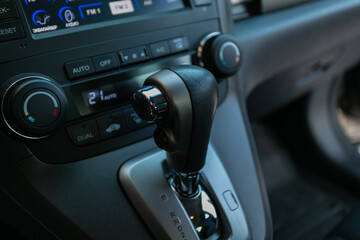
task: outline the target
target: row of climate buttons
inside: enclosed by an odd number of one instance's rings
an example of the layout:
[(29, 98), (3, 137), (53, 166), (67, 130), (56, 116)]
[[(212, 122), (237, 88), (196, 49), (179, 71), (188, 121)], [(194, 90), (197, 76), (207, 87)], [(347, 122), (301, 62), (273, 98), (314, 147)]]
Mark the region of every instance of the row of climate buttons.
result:
[(109, 53), (66, 63), (65, 64), (65, 69), (69, 78), (70, 79), (74, 79), (98, 73), (115, 69), (121, 66), (125, 66), (146, 61), (152, 58), (157, 58), (184, 51), (188, 50), (189, 46), (187, 37), (178, 37), (173, 39), (152, 43), (147, 46), (140, 46), (128, 49), (118, 51), (117, 54), (113, 53)]
[(15, 5), (13, 1), (14, 0), (9, 0), (5, 1), (0, 1), (0, 43), (21, 38), (25, 36)]
[(127, 132), (133, 131), (143, 127), (148, 126), (148, 123), (140, 118), (134, 111), (131, 107), (129, 107), (124, 109), (116, 111), (106, 115), (89, 120), (67, 127), (67, 131), (70, 138), (72, 142), (76, 145), (86, 145), (97, 142), (117, 136), (121, 135)]

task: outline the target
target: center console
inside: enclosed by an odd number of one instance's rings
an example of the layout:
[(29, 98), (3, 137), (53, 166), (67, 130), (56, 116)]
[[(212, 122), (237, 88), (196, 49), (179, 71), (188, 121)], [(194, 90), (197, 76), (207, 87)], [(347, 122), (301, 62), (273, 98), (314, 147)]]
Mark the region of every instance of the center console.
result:
[[(227, 15), (229, 2), (220, 0), (121, 0), (117, 1), (71, 0), (4, 0), (0, 4), (0, 31), (0, 100), (1, 104), (0, 131), (1, 150), (4, 155), (0, 169), (0, 197), (3, 201), (0, 209), (4, 214), (0, 219), (22, 234), (31, 238), (124, 239), (150, 239), (157, 235), (182, 237), (177, 217), (172, 223), (173, 229), (149, 229), (145, 227), (162, 226), (143, 221), (154, 221), (154, 216), (148, 213), (160, 202), (151, 202), (155, 192), (148, 190), (160, 181), (163, 188), (156, 188), (156, 197), (163, 197), (164, 202), (178, 201), (171, 189), (166, 187), (167, 181), (161, 176), (144, 182), (138, 169), (151, 169), (155, 172), (164, 172), (163, 165), (165, 154), (156, 146), (151, 138), (157, 126), (142, 119), (130, 104), (130, 96), (144, 84), (145, 79), (162, 69), (180, 65), (195, 65), (208, 69), (216, 78), (219, 96), (218, 109), (214, 119), (213, 127), (209, 126), (210, 145), (204, 144), (204, 152), (208, 148), (207, 163), (199, 180), (216, 203), (217, 212), (223, 220), (223, 229), (213, 236), (237, 239), (263, 239), (271, 236), (271, 223), (265, 194), (243, 106), (236, 90), (236, 74), (241, 64), (241, 47), (228, 30), (231, 16)], [(182, 216), (183, 226), (193, 227)], [(136, 192), (140, 187), (143, 195), (140, 199)], [(155, 219), (162, 218), (160, 210)]]

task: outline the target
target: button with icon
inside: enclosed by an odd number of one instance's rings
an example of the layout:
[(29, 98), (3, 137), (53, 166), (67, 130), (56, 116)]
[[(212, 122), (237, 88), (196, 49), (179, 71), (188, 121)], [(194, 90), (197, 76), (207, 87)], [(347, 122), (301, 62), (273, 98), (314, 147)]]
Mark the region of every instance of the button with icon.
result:
[(51, 17), (50, 13), (44, 10), (38, 10), (34, 12), (32, 16), (32, 20), (35, 25), (39, 27), (47, 26), (50, 25)]
[(120, 58), (123, 66), (141, 62), (145, 61), (149, 59), (148, 51), (146, 47), (147, 46), (142, 46), (138, 47), (122, 50), (118, 52)]
[(101, 139), (106, 139), (112, 137), (117, 136), (123, 133), (127, 130), (125, 126), (125, 122), (123, 118), (123, 115), (121, 111), (118, 111), (113, 113), (105, 115), (96, 119), (99, 129)]
[(189, 49), (189, 45), (187, 37), (179, 37), (177, 38), (173, 38), (175, 39), (168, 40), (171, 52), (174, 53), (181, 52)]
[(166, 41), (160, 41), (162, 42), (158, 42), (150, 44), (150, 48), (152, 53), (153, 58), (156, 58), (168, 55), (172, 52), (170, 52), (170, 47), (168, 42)]
[(73, 8), (69, 7), (64, 7), (59, 10), (59, 16), (61, 20), (62, 21), (66, 23), (70, 23), (76, 20), (75, 14)]
[(130, 131), (136, 129), (141, 128), (148, 125), (148, 123), (140, 118), (133, 109), (134, 108), (129, 108), (124, 110), (124, 116), (128, 126), (128, 130)]

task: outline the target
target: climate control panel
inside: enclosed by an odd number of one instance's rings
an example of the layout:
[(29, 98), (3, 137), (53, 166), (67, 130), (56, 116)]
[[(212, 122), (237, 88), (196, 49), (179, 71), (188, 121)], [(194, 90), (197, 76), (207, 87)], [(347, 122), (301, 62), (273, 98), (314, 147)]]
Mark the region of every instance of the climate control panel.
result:
[[(219, 78), (230, 75), (236, 72), (240, 64), (240, 50), (229, 35), (219, 34), (215, 19), (207, 22), (202, 22), (190, 25), (195, 29), (196, 34), (189, 35), (187, 26), (164, 30), (162, 34), (154, 36), (151, 32), (136, 37), (133, 42), (115, 39), (110, 42), (73, 49), (46, 54), (27, 59), (5, 63), (0, 72), (6, 81), (1, 83), (1, 127), (11, 137), (24, 142), (31, 152), (44, 162), (51, 163), (64, 163), (80, 160), (129, 145), (150, 137), (153, 133), (155, 127), (141, 120), (129, 105), (130, 95), (143, 84), (144, 80), (158, 70), (178, 65), (189, 64), (201, 65), (216, 74)], [(202, 56), (201, 60), (193, 61), (198, 56), (195, 51), (202, 37), (212, 35), (200, 43)], [(206, 32), (213, 26), (213, 35)], [(34, 69), (39, 69), (41, 73), (31, 73)], [(147, 38), (146, 42), (135, 40)]]

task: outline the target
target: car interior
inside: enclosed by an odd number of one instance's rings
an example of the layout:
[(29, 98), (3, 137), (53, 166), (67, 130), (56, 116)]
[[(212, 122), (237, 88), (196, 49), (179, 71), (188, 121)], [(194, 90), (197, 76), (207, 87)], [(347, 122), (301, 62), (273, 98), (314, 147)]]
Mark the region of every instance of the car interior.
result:
[(360, 240), (360, 59), (360, 0), (0, 0), (0, 228), (0, 239), (154, 239), (315, 240)]

